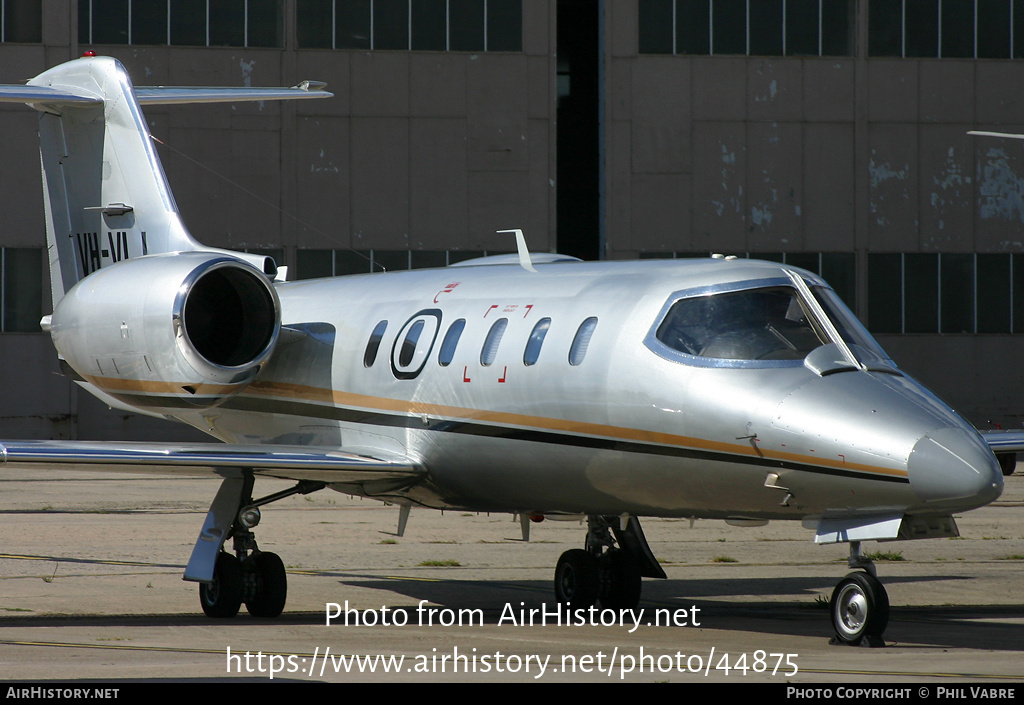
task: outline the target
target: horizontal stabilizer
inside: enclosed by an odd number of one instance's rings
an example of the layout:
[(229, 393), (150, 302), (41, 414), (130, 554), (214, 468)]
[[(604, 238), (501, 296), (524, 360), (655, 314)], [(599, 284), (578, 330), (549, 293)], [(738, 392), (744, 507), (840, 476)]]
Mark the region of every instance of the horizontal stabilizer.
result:
[[(304, 81), (298, 85), (288, 88), (230, 87), (137, 87), (133, 90), (140, 105), (161, 105), (207, 103), (225, 103), (329, 98), (334, 94), (324, 90), (326, 83), (311, 81)], [(45, 106), (74, 105), (86, 106), (103, 104), (104, 97), (77, 87), (42, 85), (0, 85), (0, 103), (21, 103)]]
[(416, 480), (422, 473), (422, 468), (401, 459), (385, 459), (340, 451), (299, 446), (215, 444), (209, 443), (172, 445), (155, 443), (117, 443), (74, 441), (11, 441), (0, 444), (0, 463), (6, 468), (38, 469), (47, 465), (59, 466), (60, 470), (79, 470), (202, 476), (232, 476), (234, 471), (252, 470), (256, 475), (283, 479), (320, 481), (328, 483), (361, 483), (383, 480)]
[(151, 105), (268, 101), (279, 100), (314, 99), (333, 97), (332, 93), (324, 90), (326, 84), (319, 82), (305, 81), (297, 86), (289, 88), (209, 87), (135, 87), (135, 94), (138, 101), (142, 106)]
[(0, 103), (21, 103), (47, 105), (72, 104), (83, 105), (98, 105), (103, 103), (103, 97), (83, 90), (75, 91), (68, 87), (59, 87), (32, 85), (0, 85)]

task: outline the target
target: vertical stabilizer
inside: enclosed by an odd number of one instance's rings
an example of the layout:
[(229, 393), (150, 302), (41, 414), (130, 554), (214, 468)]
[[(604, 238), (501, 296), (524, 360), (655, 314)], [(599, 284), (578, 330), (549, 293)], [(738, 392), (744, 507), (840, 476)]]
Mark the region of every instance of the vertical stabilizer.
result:
[[(54, 306), (78, 280), (96, 270), (128, 258), (154, 253), (202, 249), (183, 226), (132, 86), (131, 80), (120, 62), (108, 57), (87, 57), (58, 66), (30, 80), (29, 87), (49, 88), (59, 95), (53, 101), (32, 103), (42, 114), (40, 118), (40, 145), (52, 294)], [(80, 100), (61, 100), (64, 94), (78, 95)]]
[[(123, 66), (113, 58), (88, 56), (54, 67), (22, 85), (0, 85), (0, 102), (24, 102), (41, 112), (39, 133), (48, 249), (54, 307), (70, 288), (92, 272), (127, 259), (150, 254), (196, 250), (224, 253), (197, 243), (183, 225), (140, 107), (144, 104), (173, 104), (330, 98), (322, 82), (305, 81), (291, 88), (209, 87), (147, 87), (136, 90)], [(229, 253), (253, 264), (273, 279), (278, 269), (271, 258), (241, 253)]]

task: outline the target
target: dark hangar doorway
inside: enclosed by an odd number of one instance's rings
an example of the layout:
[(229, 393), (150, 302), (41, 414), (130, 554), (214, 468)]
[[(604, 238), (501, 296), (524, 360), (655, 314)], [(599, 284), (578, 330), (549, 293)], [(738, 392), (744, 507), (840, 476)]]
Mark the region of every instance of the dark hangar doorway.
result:
[(589, 260), (602, 259), (600, 203), (601, 158), (600, 153), (600, 13), (603, 3), (599, 0), (557, 0), (557, 149), (556, 154), (557, 252)]

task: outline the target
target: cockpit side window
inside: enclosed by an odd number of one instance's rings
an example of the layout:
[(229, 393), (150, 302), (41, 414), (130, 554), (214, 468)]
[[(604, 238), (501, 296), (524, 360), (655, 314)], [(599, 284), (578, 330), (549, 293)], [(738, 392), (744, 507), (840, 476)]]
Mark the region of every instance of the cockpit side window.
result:
[(812, 350), (830, 341), (808, 313), (795, 290), (785, 285), (683, 298), (673, 304), (656, 332), (657, 339), (674, 350), (689, 355), (713, 359), (757, 361), (764, 360), (801, 360)]

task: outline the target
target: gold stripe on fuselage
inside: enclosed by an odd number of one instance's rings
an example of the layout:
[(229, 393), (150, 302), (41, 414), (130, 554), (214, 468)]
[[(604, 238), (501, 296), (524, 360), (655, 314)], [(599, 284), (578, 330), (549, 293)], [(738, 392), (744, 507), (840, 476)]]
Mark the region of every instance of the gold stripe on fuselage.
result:
[[(833, 459), (760, 448), (754, 446), (716, 441), (649, 430), (580, 421), (429, 403), (367, 395), (296, 384), (257, 380), (249, 384), (241, 397), (275, 397), (336, 406), (416, 416), (424, 415), (451, 420), (496, 424), (511, 427), (642, 443), (774, 460), (837, 470), (868, 473), (894, 479), (907, 478), (907, 470), (848, 462), (843, 459)], [(174, 383), (108, 378), (88, 377), (86, 381), (109, 393), (128, 392), (157, 395), (182, 395), (183, 387)], [(207, 385), (196, 387), (196, 395), (232, 394), (237, 388), (233, 385)]]
[(847, 462), (842, 459), (831, 459), (781, 451), (765, 450), (748, 445), (728, 443), (649, 430), (580, 421), (443, 405), (373, 396), (294, 384), (269, 381), (255, 381), (244, 391), (243, 396), (262, 396), (295, 399), (311, 402), (328, 403), (336, 406), (393, 412), (415, 416), (427, 415), (440, 418), (497, 424), (508, 426), (653, 444), (763, 458), (841, 470), (865, 472), (895, 478), (907, 478), (907, 470)]

